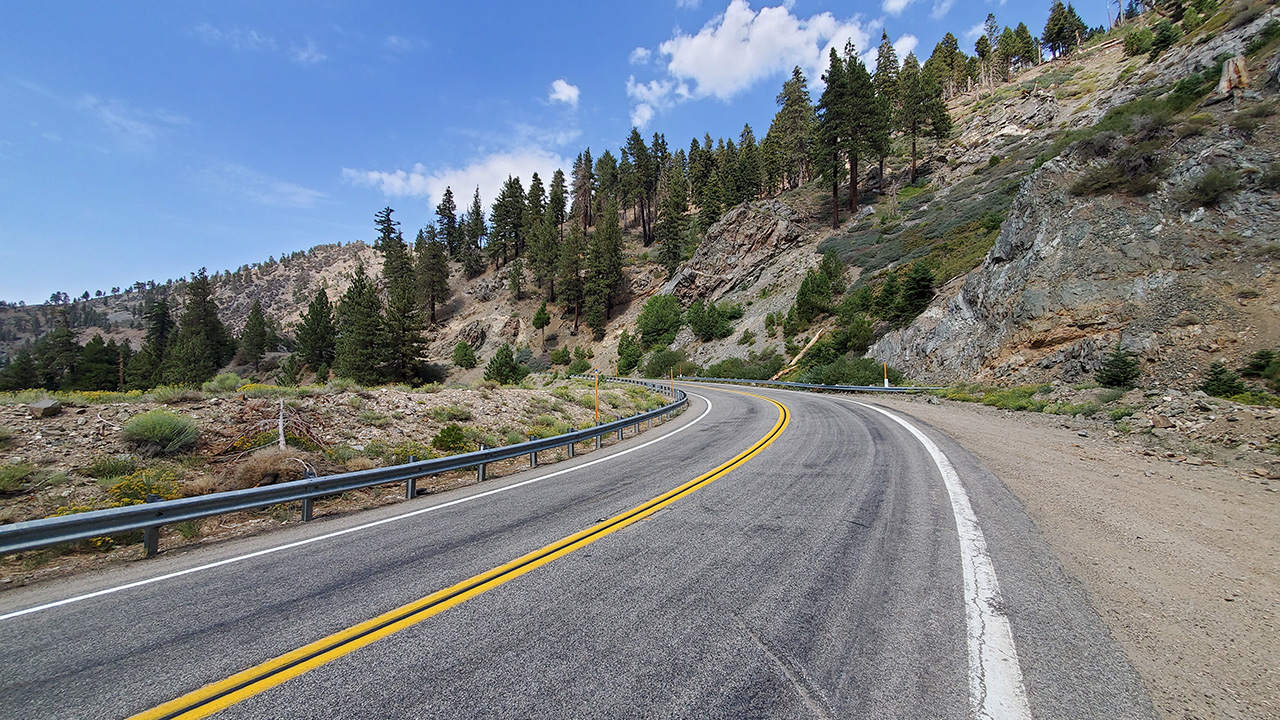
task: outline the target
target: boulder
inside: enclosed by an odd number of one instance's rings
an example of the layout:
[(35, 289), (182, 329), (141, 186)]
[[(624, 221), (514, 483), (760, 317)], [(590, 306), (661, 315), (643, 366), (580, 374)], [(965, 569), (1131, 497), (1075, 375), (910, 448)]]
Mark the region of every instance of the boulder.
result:
[(60, 414), (62, 410), (62, 406), (60, 402), (51, 398), (45, 398), (27, 405), (28, 411), (33, 418), (43, 418), (52, 417)]

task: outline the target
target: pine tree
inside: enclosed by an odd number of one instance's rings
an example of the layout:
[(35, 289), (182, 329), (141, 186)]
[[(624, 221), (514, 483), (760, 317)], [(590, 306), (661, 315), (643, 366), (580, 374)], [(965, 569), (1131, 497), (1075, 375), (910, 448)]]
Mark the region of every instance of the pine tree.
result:
[(533, 327), (541, 332), (542, 347), (545, 349), (545, 329), (550, 323), (551, 318), (548, 312), (546, 301), (543, 301), (533, 317), (532, 321)]
[(660, 248), (659, 259), (666, 268), (670, 278), (683, 258), (683, 244), (688, 228), (688, 204), (685, 178), (679, 166), (673, 163), (668, 167), (664, 183), (667, 189), (662, 202), (662, 212), (658, 222), (656, 233)]
[(1113, 351), (1108, 354), (1095, 374), (1096, 381), (1104, 387), (1113, 388), (1134, 388), (1141, 375), (1141, 363), (1136, 358), (1134, 353), (1124, 348), (1118, 343)]
[(19, 350), (11, 362), (0, 370), (0, 391), (16, 391), (36, 388), (40, 385), (38, 372), (32, 351), (28, 346)]
[(109, 344), (105, 342), (100, 334), (96, 334), (83, 348), (78, 364), (74, 384), (69, 389), (113, 391), (119, 389), (118, 370), (119, 350), (114, 341)]
[(525, 197), (525, 205), (522, 211), (521, 229), (519, 238), (520, 242), (516, 255), (522, 255), (529, 252), (532, 267), (532, 255), (535, 251), (534, 246), (536, 229), (539, 222), (543, 221), (546, 215), (548, 206), (546, 192), (538, 172), (533, 172), (530, 185)]
[(477, 366), (477, 359), (472, 348), (469, 343), (460, 340), (456, 345), (452, 353), (452, 362), (457, 366), (464, 369), (471, 369)]
[(487, 234), (487, 229), (478, 186), (474, 194), (471, 206), (465, 216), (465, 221), (462, 233), (463, 237), (459, 253), (462, 264), (467, 277), (475, 277), (483, 273), (485, 269), (485, 262), (481, 248), (485, 245)]
[(588, 252), (583, 304), (588, 323), (593, 329), (597, 339), (602, 338), (605, 326), (610, 316), (617, 292), (620, 288), (623, 277), (622, 268), (622, 239), (617, 207), (611, 203), (606, 209), (591, 240)]
[(594, 205), (593, 216), (600, 214), (608, 203), (612, 202), (620, 205), (622, 201), (620, 193), (621, 187), (618, 160), (609, 150), (605, 150), (595, 162), (594, 173), (597, 188)]
[(557, 169), (554, 174), (548, 198), (548, 204), (547, 208), (551, 222), (557, 231), (559, 240), (564, 240), (564, 224), (566, 220), (567, 195), (566, 188), (566, 177), (561, 169)]
[(836, 295), (840, 295), (844, 293), (844, 284), (843, 280), (844, 272), (844, 264), (837, 253), (833, 250), (829, 250), (824, 255), (819, 267), (819, 272), (826, 276), (833, 293)]
[(876, 108), (876, 121), (875, 130), (871, 140), (872, 149), (878, 157), (878, 172), (879, 192), (885, 192), (885, 161), (892, 148), (891, 140), (893, 125), (893, 115), (897, 110), (899, 87), (899, 64), (895, 49), (886, 32), (882, 30), (882, 39), (877, 51), (876, 69), (872, 79), (875, 94)]
[(951, 129), (951, 120), (939, 86), (931, 73), (922, 71), (913, 53), (907, 55), (900, 74), (899, 107), (897, 126), (911, 140), (911, 181), (915, 182), (918, 157), (917, 142), (920, 137), (930, 135), (940, 139)]
[(574, 312), (574, 331), (576, 335), (581, 315), (584, 291), (583, 270), (586, 241), (580, 228), (576, 226), (571, 227), (561, 250), (557, 272), (557, 281), (560, 287), (560, 297), (566, 308), (572, 307)]
[(556, 300), (556, 273), (560, 252), (560, 242), (555, 231), (550, 208), (535, 224), (530, 240), (530, 265), (537, 285), (545, 291), (545, 298), (553, 302)]
[(325, 289), (321, 288), (316, 294), (302, 317), (296, 333), (298, 355), (313, 372), (322, 365), (331, 365), (335, 359), (337, 331), (334, 318), (334, 312)]
[(823, 179), (830, 183), (832, 191), (832, 228), (839, 228), (839, 185), (843, 175), (844, 168), (841, 158), (844, 131), (847, 125), (848, 110), (845, 104), (848, 93), (843, 61), (833, 47), (830, 52), (828, 70), (823, 76), (826, 86), (817, 106), (818, 116), (812, 148), (814, 155), (814, 165)]
[(438, 322), (437, 308), (444, 305), (450, 297), (449, 278), (449, 270), (445, 244), (439, 240), (434, 228), (429, 227), (419, 231), (415, 244), (416, 265), (415, 272), (417, 279), (419, 296), (427, 305), (430, 323), (434, 325)]
[(340, 300), (337, 310), (337, 332), (333, 370), (339, 376), (367, 385), (377, 384), (383, 380), (382, 369), (386, 359), (386, 344), (382, 302), (372, 281), (367, 275), (361, 262), (357, 267), (351, 285)]
[(852, 42), (848, 42), (845, 47), (844, 71), (845, 81), (845, 96), (842, 100), (846, 110), (843, 145), (849, 166), (850, 211), (856, 213), (858, 209), (858, 183), (860, 158), (875, 151), (878, 134), (882, 132), (881, 106), (876, 102), (874, 84)]
[(459, 253), (462, 249), (463, 237), (458, 220), (456, 203), (451, 188), (447, 186), (436, 209), (440, 237), (444, 240), (450, 257), (454, 259), (459, 259)]
[(934, 295), (935, 278), (928, 266), (921, 262), (916, 262), (909, 269), (890, 311), (896, 324), (905, 325), (918, 316), (932, 302)]
[(212, 377), (235, 355), (235, 345), (218, 316), (218, 309), (212, 297), (212, 288), (206, 271), (203, 267), (186, 286), (187, 298), (175, 335), (162, 363), (163, 382), (177, 385), (198, 384)]
[(509, 263), (508, 278), (509, 287), (512, 303), (517, 303), (523, 298), (523, 268), (521, 260), (517, 257)]
[(746, 124), (740, 134), (738, 147), (739, 153), (737, 166), (738, 196), (740, 202), (745, 202), (753, 199), (759, 194), (761, 186), (761, 163), (760, 152), (750, 125)]
[(519, 254), (522, 243), (520, 234), (525, 207), (525, 194), (520, 180), (509, 175), (492, 207), (490, 217), (490, 228), (486, 250), (496, 270)]
[(593, 164), (590, 147), (576, 157), (572, 170), (573, 193), (571, 215), (579, 219), (584, 233), (594, 224), (593, 209), (593, 199), (595, 183)]
[(256, 371), (266, 352), (267, 329), (265, 316), (260, 302), (256, 298), (252, 303), (240, 341), (239, 357), (241, 362), (252, 364)]
[(797, 293), (795, 304), (796, 319), (802, 326), (806, 326), (814, 320), (817, 316), (830, 310), (832, 301), (832, 291), (829, 277), (825, 273), (811, 269), (806, 274)]
[(399, 223), (392, 219), (393, 210), (388, 207), (376, 214), (376, 224), (379, 234), (374, 246), (383, 254), (383, 277), (387, 298), (384, 322), (385, 377), (396, 382), (408, 382), (415, 378), (419, 362), (419, 356), (425, 344), (423, 335), (424, 327), (417, 292), (418, 281), (414, 269), (413, 259), (399, 229)]
[(160, 298), (153, 301), (149, 300), (144, 302), (143, 320), (146, 328), (146, 333), (141, 350), (132, 357), (126, 367), (126, 389), (148, 389), (159, 385), (162, 380), (160, 375), (161, 365), (168, 349), (175, 326), (167, 299)]
[(486, 366), (484, 375), (486, 380), (506, 384), (518, 383), (526, 373), (514, 360), (514, 354), (510, 345), (504, 343), (497, 350)]

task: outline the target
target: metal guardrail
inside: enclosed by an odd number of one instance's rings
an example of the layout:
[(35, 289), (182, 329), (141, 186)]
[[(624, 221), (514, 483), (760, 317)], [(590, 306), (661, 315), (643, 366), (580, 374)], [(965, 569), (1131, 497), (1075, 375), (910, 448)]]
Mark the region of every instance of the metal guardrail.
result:
[(892, 387), (870, 386), (845, 386), (799, 383), (781, 381), (740, 379), (732, 378), (710, 378), (690, 376), (678, 376), (676, 380), (696, 382), (711, 382), (729, 384), (745, 384), (834, 391), (859, 392), (903, 393), (949, 389), (945, 387)]
[[(306, 479), (267, 486), (40, 519), (0, 526), (0, 555), (137, 530), (144, 530), (144, 547), (148, 556), (157, 553), (159, 526), (291, 502), (302, 502), (302, 519), (311, 520), (313, 499), (358, 489), (397, 482), (405, 482), (407, 498), (416, 496), (416, 479), (451, 471), (475, 467), (480, 480), (485, 480), (485, 464), (529, 455), (531, 468), (537, 466), (537, 452), (567, 446), (569, 457), (573, 457), (575, 444), (595, 438), (599, 447), (602, 436), (616, 431), (620, 441), (624, 429), (664, 417), (687, 405), (685, 392), (675, 389), (673, 402), (651, 411), (565, 434), (517, 444), (395, 466)], [(672, 395), (669, 385), (621, 378), (607, 378), (611, 382), (640, 385)]]

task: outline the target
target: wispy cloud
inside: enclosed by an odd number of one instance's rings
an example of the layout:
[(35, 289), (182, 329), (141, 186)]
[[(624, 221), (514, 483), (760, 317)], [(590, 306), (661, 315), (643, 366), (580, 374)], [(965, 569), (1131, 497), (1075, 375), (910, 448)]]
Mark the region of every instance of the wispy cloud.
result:
[(196, 35), (206, 42), (212, 44), (226, 45), (236, 50), (268, 50), (273, 51), (277, 49), (277, 44), (272, 37), (260, 33), (255, 30), (246, 30), (238, 28), (227, 30), (220, 29), (208, 23), (202, 23), (192, 30)]
[(312, 65), (324, 61), (328, 57), (311, 38), (307, 38), (305, 46), (300, 47), (295, 45), (290, 48), (290, 59), (295, 63), (302, 65)]
[(648, 48), (642, 47), (637, 47), (629, 54), (629, 63), (633, 65), (642, 65), (648, 63), (653, 53)]
[(417, 40), (396, 35), (390, 35), (384, 40), (383, 44), (386, 49), (392, 52), (402, 54), (411, 52), (426, 44)]
[(935, 0), (932, 7), (931, 16), (935, 20), (940, 19), (946, 15), (954, 4), (955, 0)]
[(225, 163), (209, 167), (198, 174), (198, 179), (203, 185), (224, 194), (241, 196), (263, 205), (272, 207), (302, 209), (313, 207), (327, 195), (323, 192), (273, 178), (239, 164)]
[(548, 99), (553, 102), (561, 102), (576, 108), (580, 95), (580, 91), (578, 87), (568, 83), (564, 78), (559, 78), (551, 83)]
[(700, 5), (701, 0), (676, 0), (676, 7), (683, 9), (697, 9)]
[(971, 42), (975, 42), (981, 36), (985, 34), (985, 22), (979, 22), (964, 31), (963, 36), (966, 41)]
[(541, 148), (532, 147), (506, 152), (495, 153), (480, 157), (462, 167), (431, 169), (419, 162), (409, 170), (384, 171), (343, 168), (342, 178), (353, 185), (376, 188), (388, 197), (423, 197), (431, 208), (435, 206), (447, 186), (452, 188), (457, 204), (462, 207), (468, 206), (475, 188), (479, 188), (484, 206), (487, 210), (507, 176), (519, 177), (526, 186), (535, 171), (547, 182), (554, 170), (568, 168), (571, 163), (557, 153)]
[(140, 109), (116, 98), (104, 98), (89, 94), (85, 94), (72, 104), (76, 110), (98, 122), (127, 147), (138, 149), (150, 145), (159, 135), (164, 127), (186, 125), (191, 122), (186, 116), (163, 109), (155, 110)]

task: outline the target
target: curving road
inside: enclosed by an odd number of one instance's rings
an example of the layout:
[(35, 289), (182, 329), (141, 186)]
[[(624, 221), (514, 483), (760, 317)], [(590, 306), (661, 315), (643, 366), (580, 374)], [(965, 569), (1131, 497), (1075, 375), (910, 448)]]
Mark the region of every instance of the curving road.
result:
[[(192, 707), (191, 718), (217, 710), (219, 718), (510, 718), (1154, 718), (1143, 685), (1076, 583), (1064, 573), (1014, 496), (959, 445), (921, 422), (876, 409), (873, 399), (693, 386), (689, 411), (657, 430), (599, 452), (460, 491), (139, 563), (105, 573), (0, 593), (0, 718), (160, 717)], [(248, 681), (224, 682), (252, 668)], [(663, 494), (693, 482), (679, 497)]]

